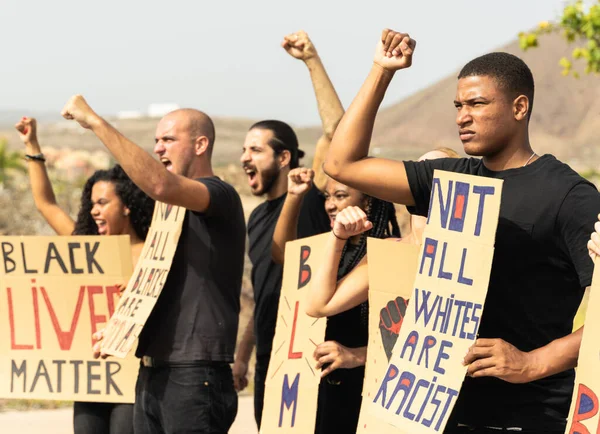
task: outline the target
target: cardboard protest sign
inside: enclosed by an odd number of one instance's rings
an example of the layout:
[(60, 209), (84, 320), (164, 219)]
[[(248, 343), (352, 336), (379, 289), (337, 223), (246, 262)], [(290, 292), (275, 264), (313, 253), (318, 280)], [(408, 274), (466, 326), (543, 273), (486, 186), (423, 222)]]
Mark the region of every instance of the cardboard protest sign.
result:
[(126, 356), (136, 341), (158, 298), (164, 286), (175, 254), (186, 213), (184, 208), (156, 202), (151, 225), (138, 262), (116, 309), (115, 314), (111, 317), (105, 332), (102, 348), (104, 353), (122, 358)]
[(320, 371), (315, 370), (316, 361), (312, 358), (316, 346), (324, 341), (326, 322), (326, 318), (315, 319), (305, 314), (305, 295), (311, 284), (312, 271), (322, 262), (322, 247), (329, 233), (286, 243), (285, 261), (282, 286), (278, 310), (278, 316), (272, 352), (265, 385), (265, 399), (261, 425), (261, 434), (282, 433), (313, 433), (315, 428)]
[(404, 432), (414, 434), (443, 432), (449, 416), (455, 404), (467, 369), (461, 362), (476, 338), (487, 292), (494, 249), (494, 243), (499, 214), (502, 185), (502, 180), (445, 172), (436, 170), (434, 174), (428, 218), (417, 266), (417, 273), (410, 301), (388, 366), (375, 396), (368, 400), (368, 411), (374, 416), (397, 427)]
[(596, 258), (594, 272), (587, 309), (581, 346), (580, 348), (573, 395), (566, 431), (567, 434), (587, 434), (600, 432), (600, 416), (599, 412), (600, 406), (598, 396), (600, 396), (600, 378), (598, 374), (600, 370), (600, 341), (597, 334), (600, 329), (600, 268)]
[(369, 340), (367, 350), (367, 358), (363, 391), (363, 398), (357, 433), (376, 433), (380, 434), (393, 433), (400, 434), (404, 432), (368, 412), (369, 403), (375, 396), (387, 371), (387, 367), (407, 310), (416, 273), (419, 246), (398, 242), (369, 238), (367, 247), (368, 255), (369, 285)]
[(114, 286), (130, 278), (132, 267), (131, 249), (128, 236), (87, 236), (67, 237), (63, 236), (41, 237), (0, 237), (2, 260), (0, 271), (0, 384), (0, 398), (17, 398), (130, 403), (134, 402), (134, 388), (140, 362), (133, 357), (122, 360), (94, 360), (92, 334), (103, 327), (114, 310), (119, 298), (119, 288)]

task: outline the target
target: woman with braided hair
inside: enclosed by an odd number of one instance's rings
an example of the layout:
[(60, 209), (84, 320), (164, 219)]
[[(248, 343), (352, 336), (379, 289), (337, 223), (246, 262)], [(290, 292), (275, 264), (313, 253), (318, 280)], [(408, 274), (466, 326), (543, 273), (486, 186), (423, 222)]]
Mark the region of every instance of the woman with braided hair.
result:
[[(317, 346), (314, 356), (317, 361), (316, 368), (322, 370), (315, 433), (355, 433), (360, 409), (362, 388), (368, 338), (368, 304), (365, 300), (352, 308), (336, 314), (328, 315), (325, 342)], [(357, 190), (328, 179), (324, 193), (325, 197), (325, 211), (329, 217), (333, 228), (336, 220), (336, 216), (346, 208), (355, 208), (363, 210), (373, 224), (368, 236), (379, 238), (399, 237), (400, 233), (393, 204), (367, 196)], [(341, 244), (336, 261), (332, 284), (348, 275), (357, 265), (362, 263), (366, 253), (366, 233), (360, 233)], [(286, 199), (274, 235), (274, 243), (283, 246), (285, 242), (296, 237), (283, 230), (297, 227), (299, 209), (291, 205), (299, 201)], [(315, 172), (306, 168), (298, 168), (291, 171), (288, 176), (288, 196), (301, 196), (309, 190)]]
[[(366, 195), (331, 179), (326, 193), (330, 194), (329, 185), (335, 185), (335, 194), (345, 191), (355, 196), (355, 200), (340, 202), (335, 209), (328, 199), (326, 206), (331, 219), (332, 231), (326, 246), (322, 265), (314, 270), (311, 286), (307, 295), (307, 314), (316, 317), (328, 317), (326, 342), (317, 347), (314, 354), (318, 368), (324, 367), (319, 392), (319, 403), (317, 417), (317, 433), (326, 432), (355, 433), (359, 415), (368, 337), (368, 280), (366, 248), (366, 237), (387, 238), (420, 245), (425, 222), (423, 217), (411, 217), (411, 232), (405, 238), (398, 240), (400, 235), (398, 229), (390, 231), (389, 226), (397, 228), (395, 217), (390, 219), (390, 214), (395, 212), (392, 204)], [(441, 148), (423, 155), (420, 159), (429, 159), (458, 156), (452, 149)]]

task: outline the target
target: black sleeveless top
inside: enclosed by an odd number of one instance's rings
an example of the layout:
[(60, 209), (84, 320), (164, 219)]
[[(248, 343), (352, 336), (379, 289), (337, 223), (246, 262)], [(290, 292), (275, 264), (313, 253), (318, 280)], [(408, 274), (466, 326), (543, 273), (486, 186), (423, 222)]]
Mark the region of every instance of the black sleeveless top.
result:
[[(368, 301), (334, 316), (328, 317), (325, 338), (327, 340), (333, 340), (347, 347), (352, 348), (367, 346), (368, 340)], [(350, 262), (359, 246), (347, 242), (345, 252), (340, 262), (339, 270), (346, 270)]]

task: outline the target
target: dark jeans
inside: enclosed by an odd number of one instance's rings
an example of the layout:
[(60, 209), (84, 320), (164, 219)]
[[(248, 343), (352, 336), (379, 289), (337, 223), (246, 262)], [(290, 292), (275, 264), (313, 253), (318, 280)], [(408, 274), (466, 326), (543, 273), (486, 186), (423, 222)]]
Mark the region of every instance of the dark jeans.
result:
[(200, 365), (159, 367), (141, 367), (136, 386), (136, 399), (134, 411), (134, 434), (226, 434), (236, 417), (238, 401), (229, 364), (223, 363), (207, 364)]
[(133, 404), (98, 403), (94, 402), (74, 402), (74, 434), (133, 434)]
[(254, 406), (255, 418), (258, 428), (260, 429), (263, 408), (264, 404), (265, 384), (270, 358), (270, 353), (265, 355), (257, 356), (255, 369), (254, 384)]

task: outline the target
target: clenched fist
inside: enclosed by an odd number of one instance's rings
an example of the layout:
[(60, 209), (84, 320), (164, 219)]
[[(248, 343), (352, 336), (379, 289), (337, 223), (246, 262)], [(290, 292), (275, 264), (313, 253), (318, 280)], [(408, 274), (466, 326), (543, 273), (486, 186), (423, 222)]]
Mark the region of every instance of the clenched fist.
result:
[(295, 168), (289, 172), (288, 177), (288, 193), (292, 195), (300, 196), (304, 196), (308, 192), (312, 186), (315, 173), (312, 169), (304, 168)]
[(285, 36), (281, 46), (293, 57), (305, 61), (318, 55), (315, 48), (305, 31), (299, 31)]
[(398, 296), (393, 300), (389, 301), (386, 306), (381, 309), (380, 314), (380, 321), (379, 326), (383, 345), (388, 361), (391, 359), (393, 349), (397, 341), (406, 311), (408, 302), (403, 298)]
[(335, 236), (340, 239), (348, 239), (363, 232), (370, 230), (373, 226), (365, 213), (361, 208), (354, 206), (348, 206), (336, 215), (333, 230)]
[(37, 126), (35, 118), (31, 118), (23, 117), (15, 126), (15, 127), (19, 133), (20, 139), (24, 142), (29, 153), (29, 148), (34, 147), (36, 148), (36, 153), (39, 152), (39, 147), (37, 139)]
[(69, 100), (62, 110), (61, 115), (68, 120), (75, 120), (84, 128), (91, 129), (93, 125), (99, 118), (97, 114), (92, 109), (81, 95), (75, 95), (69, 99)]
[(407, 34), (394, 31), (389, 29), (384, 29), (377, 46), (374, 61), (378, 65), (387, 70), (394, 72), (394, 71), (410, 67), (412, 63), (412, 58), (416, 45), (416, 41)]

